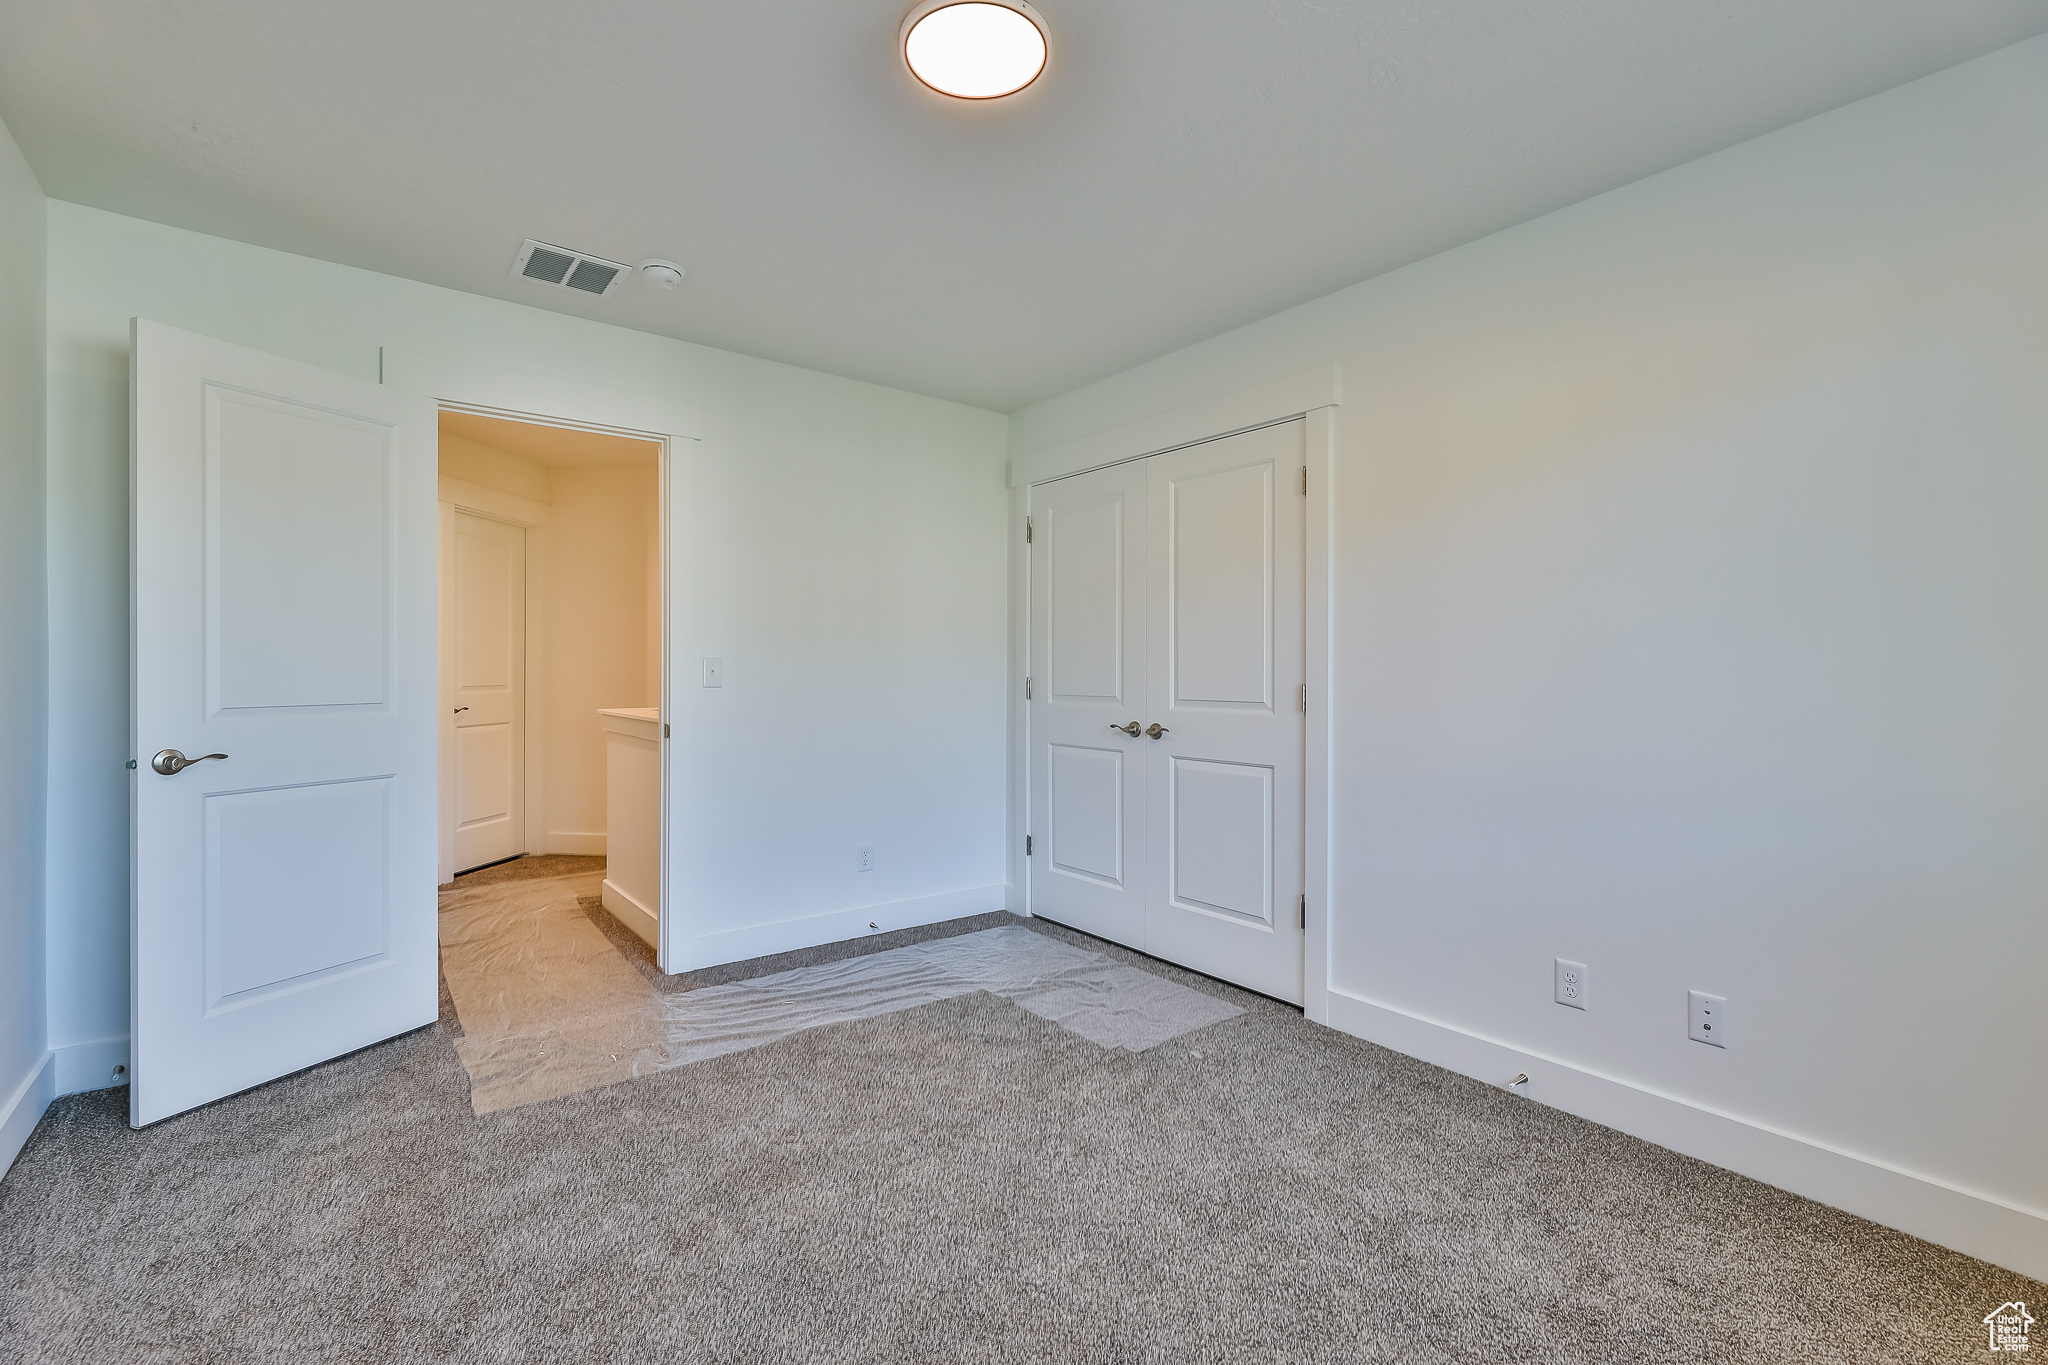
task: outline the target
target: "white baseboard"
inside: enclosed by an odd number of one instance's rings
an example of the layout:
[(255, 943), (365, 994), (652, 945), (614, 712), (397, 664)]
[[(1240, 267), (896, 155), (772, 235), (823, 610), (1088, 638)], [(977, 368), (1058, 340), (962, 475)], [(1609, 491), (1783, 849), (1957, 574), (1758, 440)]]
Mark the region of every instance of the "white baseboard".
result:
[(58, 1097), (123, 1084), (125, 1079), (112, 1076), (113, 1066), (126, 1066), (130, 1056), (127, 1036), (61, 1047), (47, 1051), (34, 1068), (0, 1099), (0, 1174), (9, 1168), (49, 1104)]
[(121, 1036), (55, 1048), (52, 1052), (55, 1063), (55, 1093), (60, 1096), (107, 1088), (126, 1083), (126, 1076), (114, 1077), (113, 1067), (127, 1065), (130, 1054), (129, 1037)]
[(607, 851), (607, 833), (601, 832), (548, 831), (544, 853), (583, 856), (605, 856)]
[(1328, 996), (1331, 1025), (1341, 1031), (1479, 1080), (1499, 1085), (1524, 1072), (1531, 1082), (1518, 1093), (1600, 1124), (2037, 1279), (2048, 1279), (2048, 1217), (1678, 1099), (1528, 1052), (1331, 989)]
[(616, 918), (659, 952), (659, 915), (606, 877), (601, 884), (601, 904)]
[(671, 972), (685, 971), (866, 936), (873, 933), (917, 926), (1004, 909), (1004, 886), (997, 884), (890, 902), (868, 905), (765, 924), (752, 925), (701, 935), (677, 934), (671, 947), (678, 961), (668, 967)]
[(8, 1170), (32, 1133), (38, 1121), (56, 1095), (54, 1080), (55, 1068), (53, 1055), (46, 1053), (39, 1063), (20, 1080), (0, 1103), (0, 1175)]

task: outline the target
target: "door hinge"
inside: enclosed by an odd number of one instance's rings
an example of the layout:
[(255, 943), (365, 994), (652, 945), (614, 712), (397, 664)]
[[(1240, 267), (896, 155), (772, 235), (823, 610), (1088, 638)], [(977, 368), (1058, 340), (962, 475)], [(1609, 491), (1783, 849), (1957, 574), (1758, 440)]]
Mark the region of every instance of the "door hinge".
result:
[(1299, 707), (1301, 712), (1306, 714), (1308, 710), (1308, 697), (1306, 683), (1300, 684), (1299, 695)]
[(1301, 469), (1301, 493), (1305, 496), (1308, 492), (1308, 467), (1304, 465)]
[(663, 736), (665, 739), (671, 737), (671, 728), (668, 723), (664, 723), (663, 728)]
[(1033, 839), (1031, 835), (1027, 834), (1025, 844), (1025, 850), (1027, 857), (1031, 856), (1033, 851)]
[(1024, 693), (1026, 700), (1031, 700), (1033, 696), (1032, 678), (1027, 676), (1025, 680)]
[(1298, 897), (1298, 927), (1304, 931), (1306, 927), (1306, 900), (1305, 893)]
[(1026, 539), (1028, 545), (1033, 542), (1033, 526), (1031, 517), (1027, 517), (1026, 522)]

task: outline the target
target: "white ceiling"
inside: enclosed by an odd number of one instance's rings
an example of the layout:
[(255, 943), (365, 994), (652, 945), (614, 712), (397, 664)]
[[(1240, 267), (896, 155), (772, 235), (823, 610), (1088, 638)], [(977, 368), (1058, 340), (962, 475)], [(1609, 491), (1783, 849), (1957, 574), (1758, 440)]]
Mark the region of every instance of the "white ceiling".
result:
[[(0, 111), (53, 197), (1008, 411), (1335, 288), (2048, 29), (2048, 0), (1039, 0), (1054, 42), (1046, 75), (1020, 95), (986, 104), (947, 100), (905, 73), (895, 48), (906, 0), (437, 0), (0, 0)], [(506, 277), (513, 253), (530, 236), (621, 259), (673, 257), (691, 272), (673, 295), (638, 286), (600, 301)]]

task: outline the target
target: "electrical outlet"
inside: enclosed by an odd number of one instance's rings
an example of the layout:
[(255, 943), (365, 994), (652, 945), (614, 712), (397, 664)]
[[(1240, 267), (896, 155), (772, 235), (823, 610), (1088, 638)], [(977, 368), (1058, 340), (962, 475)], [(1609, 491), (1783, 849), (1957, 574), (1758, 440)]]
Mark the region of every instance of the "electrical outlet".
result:
[(1589, 977), (1585, 964), (1559, 958), (1554, 960), (1554, 998), (1556, 1003), (1584, 1011), (1588, 1007)]
[(1695, 990), (1689, 992), (1689, 1037), (1694, 1041), (1722, 1048), (1728, 1047), (1729, 1014), (1727, 998)]
[(857, 846), (856, 853), (855, 872), (868, 872), (874, 870), (874, 847), (871, 843)]
[(702, 666), (702, 686), (706, 688), (722, 688), (723, 667), (721, 658), (711, 657), (704, 657), (701, 662)]

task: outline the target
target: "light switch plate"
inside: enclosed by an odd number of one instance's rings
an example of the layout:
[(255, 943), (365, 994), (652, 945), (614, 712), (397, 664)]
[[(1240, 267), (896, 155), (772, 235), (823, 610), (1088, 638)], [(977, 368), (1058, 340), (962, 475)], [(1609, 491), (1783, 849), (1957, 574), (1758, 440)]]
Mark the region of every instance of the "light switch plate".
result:
[(1554, 960), (1554, 998), (1556, 1003), (1584, 1011), (1588, 1007), (1589, 977), (1586, 964), (1559, 958)]
[(1721, 1048), (1728, 1048), (1729, 1024), (1728, 1002), (1726, 998), (1695, 990), (1689, 992), (1689, 1037), (1694, 1041)]
[(705, 657), (702, 661), (702, 686), (706, 688), (722, 688), (723, 667), (721, 658)]

